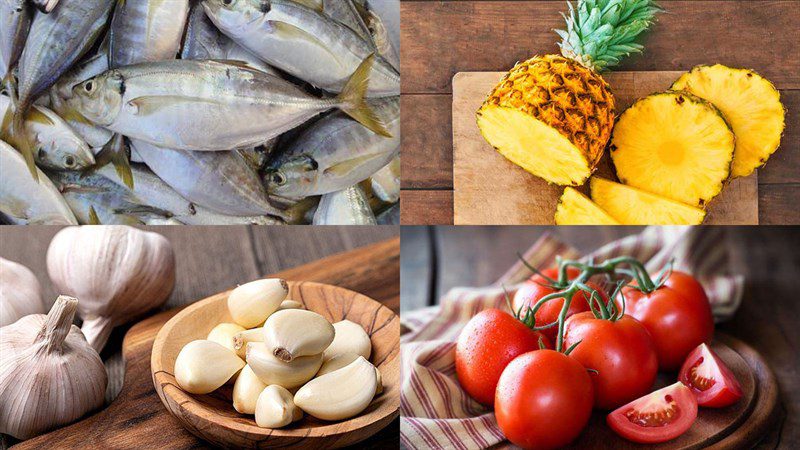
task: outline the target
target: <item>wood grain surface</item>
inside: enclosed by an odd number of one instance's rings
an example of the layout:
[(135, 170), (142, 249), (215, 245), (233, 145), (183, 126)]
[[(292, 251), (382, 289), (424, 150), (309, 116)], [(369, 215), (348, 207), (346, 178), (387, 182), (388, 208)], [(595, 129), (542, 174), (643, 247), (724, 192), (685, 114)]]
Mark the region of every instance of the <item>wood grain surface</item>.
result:
[[(717, 325), (717, 329), (746, 343), (762, 356), (777, 378), (780, 391), (779, 423), (768, 432), (755, 447), (760, 449), (779, 448), (800, 448), (800, 380), (797, 376), (797, 369), (800, 365), (800, 303), (795, 292), (797, 275), (800, 271), (800, 257), (792, 250), (800, 240), (800, 227), (726, 227), (729, 236), (719, 244), (729, 246), (736, 271), (745, 274), (746, 287), (742, 305), (731, 320)], [(485, 226), (427, 227), (402, 228), (403, 255), (401, 263), (402, 309), (406, 311), (435, 304), (441, 295), (456, 286), (482, 286), (493, 282), (517, 261), (516, 252), (525, 252), (543, 233), (550, 233), (582, 252), (588, 252), (612, 240), (640, 231), (641, 227), (489, 227)], [(416, 251), (407, 253), (406, 248)]]
[[(451, 79), (457, 72), (505, 70), (535, 54), (558, 53), (557, 36), (551, 30), (563, 26), (564, 1), (402, 0), (402, 127), (403, 139), (402, 224), (452, 224), (453, 157), (451, 115), (452, 92)], [(698, 64), (719, 63), (756, 70), (776, 84), (787, 112), (786, 128), (780, 149), (759, 172), (759, 224), (800, 224), (800, 209), (796, 208), (800, 193), (800, 29), (800, 7), (797, 1), (737, 0), (717, 1), (691, 1), (665, 0), (658, 3), (667, 11), (644, 37), (645, 53), (626, 58), (619, 71), (685, 71)]]
[[(137, 324), (136, 328), (152, 330), (152, 336), (176, 311), (170, 309), (182, 306), (270, 273), (282, 272), (286, 278), (296, 277), (338, 285), (363, 293), (381, 302), (396, 313), (400, 310), (398, 273), (399, 243), (397, 239), (353, 252), (337, 254), (398, 236), (398, 227), (260, 227), (226, 226), (222, 227), (142, 227), (164, 234), (174, 246), (177, 260), (176, 287), (163, 310), (169, 310)], [(137, 371), (146, 382), (120, 392), (124, 382), (125, 364), (121, 350), (124, 335), (130, 328), (130, 324), (114, 331), (102, 355), (109, 374), (107, 401), (111, 410), (118, 394), (134, 400), (142, 407), (107, 422), (98, 419), (93, 428), (98, 444), (112, 444), (111, 438), (119, 434), (119, 429), (151, 421), (161, 427), (157, 433), (134, 435), (124, 442), (114, 441), (114, 448), (204, 448), (205, 444), (187, 432), (168, 414), (155, 393), (149, 373), (149, 357), (152, 340), (135, 340), (127, 346), (136, 354), (147, 355), (128, 367), (128, 372)], [(60, 227), (22, 227), (0, 226), (0, 256), (23, 264), (33, 271), (41, 283), (44, 298), (52, 302), (57, 295), (49, 281), (45, 267), (45, 253), (50, 240)], [(358, 445), (368, 448), (396, 448), (399, 422), (395, 421), (377, 435)], [(77, 435), (72, 438), (61, 436), (56, 441), (47, 441), (53, 448), (82, 447), (87, 436)], [(2, 448), (17, 442), (7, 437), (3, 442)], [(329, 259), (317, 261), (331, 255)]]
[[(454, 76), (453, 87), (454, 205), (454, 224), (459, 225), (509, 225), (554, 224), (554, 215), (564, 187), (548, 183), (512, 163), (492, 148), (483, 138), (475, 122), (475, 113), (484, 101), (487, 92), (491, 91), (505, 73), (499, 72), (460, 72)], [(725, 189), (708, 204), (705, 225), (723, 224), (758, 225), (758, 191), (757, 172), (747, 177), (736, 179), (726, 184)], [(617, 112), (625, 111), (636, 99), (654, 92), (667, 90), (682, 72), (640, 72), (612, 72), (605, 77), (615, 94)], [(610, 155), (605, 153), (599, 163), (595, 175), (617, 181)], [(588, 181), (579, 190), (589, 196)]]

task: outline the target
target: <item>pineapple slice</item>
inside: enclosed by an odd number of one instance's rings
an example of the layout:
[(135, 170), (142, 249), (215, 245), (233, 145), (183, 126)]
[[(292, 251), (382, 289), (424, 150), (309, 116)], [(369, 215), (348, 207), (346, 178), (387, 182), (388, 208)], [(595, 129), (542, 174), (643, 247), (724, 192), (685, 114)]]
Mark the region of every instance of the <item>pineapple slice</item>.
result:
[(618, 221), (625, 225), (694, 225), (701, 224), (705, 216), (704, 210), (678, 202), (628, 186), (597, 177), (593, 177), (590, 181), (591, 197), (597, 205)]
[(711, 102), (720, 110), (730, 125), (736, 137), (735, 151), (731, 172), (731, 177), (742, 177), (750, 175), (755, 169), (765, 164), (767, 160), (778, 148), (785, 125), (785, 110), (780, 101), (779, 91), (767, 80), (750, 70), (731, 68), (719, 64), (712, 66), (698, 66), (680, 77), (673, 85), (673, 89), (685, 90)]
[(571, 187), (566, 187), (558, 203), (555, 215), (555, 223), (558, 225), (619, 225), (621, 224), (617, 221), (583, 194)]
[(686, 204), (703, 207), (722, 190), (724, 181), (728, 179), (734, 151), (734, 134), (718, 110), (710, 103), (691, 94), (680, 91), (669, 91), (641, 98), (624, 112), (618, 120), (612, 135), (611, 155), (619, 180), (624, 183)]

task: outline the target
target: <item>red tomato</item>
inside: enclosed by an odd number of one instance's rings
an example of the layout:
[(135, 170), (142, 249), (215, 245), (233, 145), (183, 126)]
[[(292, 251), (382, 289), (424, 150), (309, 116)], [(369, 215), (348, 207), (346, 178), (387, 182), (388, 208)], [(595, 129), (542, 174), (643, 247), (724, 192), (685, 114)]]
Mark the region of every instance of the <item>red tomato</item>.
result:
[[(513, 301), (513, 307), (515, 311), (523, 307), (532, 307), (540, 298), (558, 291), (546, 286), (550, 283), (541, 275), (535, 274), (521, 287), (516, 292)], [(537, 326), (541, 326), (556, 322), (564, 303), (563, 297), (546, 302), (535, 314), (535, 322)], [(589, 311), (588, 296), (583, 292), (579, 292), (573, 298), (567, 312), (567, 317), (580, 312)], [(555, 342), (557, 335), (558, 327), (552, 327), (541, 331), (551, 342)], [(550, 268), (541, 272), (546, 276), (553, 279), (558, 279), (558, 268)], [(573, 280), (579, 276), (581, 272), (577, 268), (567, 267), (568, 279)], [(609, 299), (596, 283), (589, 282), (586, 284), (597, 290), (601, 295), (601, 300), (605, 303)], [(521, 315), (524, 315), (524, 310)]]
[(725, 407), (737, 402), (743, 394), (740, 384), (733, 373), (724, 363), (704, 342), (690, 354), (684, 363), (679, 373), (679, 380), (690, 389), (695, 396), (699, 405), (706, 407)]
[(540, 337), (547, 347), (550, 342), (540, 333), (529, 328), (509, 314), (498, 309), (488, 309), (479, 313), (470, 320), (461, 332), (456, 347), (456, 370), (459, 383), (472, 398), (485, 405), (493, 405), (496, 386), (504, 368), (517, 356), (530, 351), (539, 349)]
[(588, 369), (594, 369), (598, 373), (588, 372), (594, 383), (594, 407), (602, 409), (613, 409), (642, 396), (650, 391), (658, 371), (658, 362), (654, 347), (649, 333), (643, 325), (631, 316), (625, 315), (616, 321), (595, 318), (593, 312), (584, 312), (575, 315), (568, 319), (565, 326), (565, 348), (569, 348), (574, 344), (580, 342), (570, 354)]
[(505, 435), (512, 443), (527, 449), (550, 449), (565, 446), (576, 438), (587, 424), (592, 410), (593, 386), (586, 369), (575, 359), (553, 350), (537, 350), (517, 357), (504, 370), (497, 387), (495, 402), (495, 412), (498, 424)]
[[(701, 343), (710, 341), (714, 330), (713, 317), (708, 299), (701, 285), (691, 275), (673, 271), (664, 286), (648, 294), (629, 287), (623, 289), (626, 302), (625, 312), (640, 321), (649, 330), (655, 345), (660, 369), (667, 371), (677, 370), (691, 351)], [(618, 296), (616, 303), (621, 308), (621, 300)]]
[(678, 381), (674, 384), (651, 393), (617, 409), (607, 416), (607, 423), (618, 435), (633, 442), (649, 444), (665, 442), (681, 435), (691, 427), (697, 417), (697, 402), (691, 390)]

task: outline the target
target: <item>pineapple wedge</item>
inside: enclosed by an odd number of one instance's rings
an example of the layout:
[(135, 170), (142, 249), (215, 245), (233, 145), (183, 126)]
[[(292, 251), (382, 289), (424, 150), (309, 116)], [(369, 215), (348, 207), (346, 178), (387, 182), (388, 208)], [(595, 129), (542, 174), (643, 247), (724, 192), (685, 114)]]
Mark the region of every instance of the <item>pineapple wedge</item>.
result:
[(617, 221), (587, 197), (575, 189), (570, 187), (566, 187), (558, 203), (555, 215), (555, 223), (558, 225), (619, 225), (621, 224)]
[(702, 223), (706, 214), (704, 210), (678, 202), (628, 186), (597, 177), (593, 177), (590, 181), (591, 197), (594, 202), (616, 220), (625, 225), (696, 225)]
[(648, 96), (638, 100), (620, 116), (612, 134), (611, 155), (620, 182), (687, 204), (702, 207), (719, 194), (730, 174), (730, 168), (734, 152), (734, 134), (719, 111), (709, 102), (683, 91), (669, 91)]
[(698, 66), (682, 76), (673, 84), (672, 88), (688, 91), (714, 104), (722, 113), (730, 125), (736, 137), (736, 144), (731, 173), (731, 177), (742, 177), (750, 175), (755, 169), (765, 164), (767, 160), (778, 148), (785, 125), (785, 110), (780, 101), (779, 91), (767, 80), (751, 70), (731, 68), (718, 64), (711, 66)]

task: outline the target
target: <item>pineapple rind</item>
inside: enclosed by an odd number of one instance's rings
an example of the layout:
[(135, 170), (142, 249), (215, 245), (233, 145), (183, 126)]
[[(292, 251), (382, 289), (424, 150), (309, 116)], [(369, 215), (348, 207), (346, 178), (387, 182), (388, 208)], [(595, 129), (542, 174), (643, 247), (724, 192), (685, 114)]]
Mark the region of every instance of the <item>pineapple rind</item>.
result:
[(623, 184), (617, 183), (598, 177), (593, 177), (590, 181), (591, 199), (602, 209), (615, 219), (624, 225), (697, 225), (703, 222), (706, 212), (702, 209), (691, 206)]
[(720, 110), (732, 128), (736, 136), (736, 146), (731, 173), (732, 178), (748, 176), (755, 170), (764, 165), (772, 154), (778, 149), (785, 126), (785, 110), (780, 101), (780, 94), (773, 84), (752, 70), (730, 68), (720, 64), (710, 66), (706, 65), (697, 66), (680, 77), (673, 85), (673, 89), (683, 89), (711, 102)]
[(681, 91), (667, 91), (639, 99), (621, 115), (616, 124), (612, 136), (611, 155), (618, 177), (623, 183), (684, 203), (701, 207), (708, 204), (722, 189), (729, 176), (734, 149), (735, 136), (721, 113), (710, 103), (689, 93)]
[(621, 224), (617, 221), (585, 195), (571, 187), (566, 187), (562, 195), (559, 200), (554, 218), (556, 225), (619, 225)]

